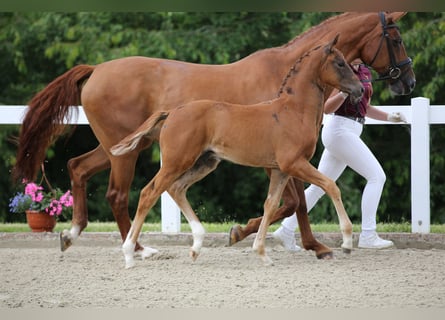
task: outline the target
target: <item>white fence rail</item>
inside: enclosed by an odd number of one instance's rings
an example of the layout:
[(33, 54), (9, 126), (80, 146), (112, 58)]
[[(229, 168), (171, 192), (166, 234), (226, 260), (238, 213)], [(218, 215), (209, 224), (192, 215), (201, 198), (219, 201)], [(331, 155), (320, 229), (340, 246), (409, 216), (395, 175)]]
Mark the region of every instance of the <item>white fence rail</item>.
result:
[[(378, 106), (383, 110), (389, 112), (402, 112), (407, 116), (407, 121), (411, 126), (411, 231), (414, 233), (430, 233), (430, 155), (429, 130), (430, 124), (445, 124), (445, 106), (431, 106), (427, 98), (419, 97), (411, 99), (411, 106)], [(162, 226), (162, 232), (169, 233), (176, 233), (180, 231), (180, 210), (166, 192), (161, 196)], [(25, 106), (0, 106), (0, 124), (21, 124), (22, 119), (27, 107)], [(87, 125), (88, 121), (81, 107), (77, 119), (73, 119), (70, 123)], [(397, 125), (397, 124), (370, 119), (366, 119), (366, 125)]]

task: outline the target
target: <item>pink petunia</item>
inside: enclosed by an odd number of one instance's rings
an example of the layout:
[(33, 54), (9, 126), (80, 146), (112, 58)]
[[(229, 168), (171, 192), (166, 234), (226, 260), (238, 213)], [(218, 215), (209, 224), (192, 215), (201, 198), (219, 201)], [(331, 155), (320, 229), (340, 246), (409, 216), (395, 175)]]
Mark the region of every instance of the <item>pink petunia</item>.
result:
[(69, 207), (73, 206), (73, 198), (70, 191), (68, 190), (67, 192), (60, 197), (60, 201), (65, 207)]
[(62, 211), (63, 208), (61, 203), (57, 200), (52, 200), (52, 201), (49, 206), (49, 207), (44, 210), (48, 213), (48, 214), (52, 216), (56, 215), (60, 215)]
[(33, 201), (37, 202), (41, 202), (43, 199), (44, 198), (43, 193), (40, 192), (35, 195), (31, 195)]
[(44, 189), (40, 186), (34, 183), (28, 183), (25, 187), (25, 194), (30, 196), (33, 202), (41, 202), (43, 198), (44, 197), (42, 192), (39, 191)]
[(31, 195), (37, 193), (37, 191), (42, 190), (44, 188), (34, 183), (28, 183), (25, 187), (25, 194)]

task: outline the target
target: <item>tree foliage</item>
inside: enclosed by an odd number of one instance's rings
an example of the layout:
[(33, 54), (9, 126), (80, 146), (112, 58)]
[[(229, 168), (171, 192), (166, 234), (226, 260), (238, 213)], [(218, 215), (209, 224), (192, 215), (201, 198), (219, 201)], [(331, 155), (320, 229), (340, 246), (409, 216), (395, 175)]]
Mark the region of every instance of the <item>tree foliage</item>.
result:
[[(0, 71), (0, 103), (4, 105), (26, 104), (29, 99), (56, 77), (77, 64), (96, 64), (112, 59), (134, 55), (148, 56), (211, 64), (223, 64), (238, 60), (260, 49), (281, 45), (335, 13), (323, 12), (288, 13), (284, 12), (268, 13), (234, 12), (229, 13), (131, 12), (12, 12), (0, 14)], [(410, 12), (398, 23), (408, 52), (413, 60), (418, 85), (411, 96), (395, 97), (380, 83), (375, 85), (373, 105), (409, 105), (412, 97), (422, 96), (430, 98), (432, 104), (445, 104), (444, 78), (445, 60), (442, 54), (445, 50), (445, 17), (443, 13)], [(213, 173), (190, 189), (189, 199), (203, 221), (236, 220), (240, 222), (261, 214), (268, 181), (263, 169), (247, 168), (225, 163)], [(366, 126), (362, 137), (380, 161), (387, 175), (387, 179), (378, 214), (380, 221), (402, 221), (410, 219), (410, 134), (408, 126)], [(79, 126), (71, 136), (58, 140), (48, 151), (46, 165), (47, 174), (55, 185), (65, 188), (69, 188), (69, 179), (66, 169), (66, 160), (96, 148), (97, 142), (88, 126)], [(444, 145), (445, 132), (441, 125), (431, 130), (431, 198), (433, 222), (445, 222), (443, 180), (444, 156), (440, 146)], [(105, 198), (108, 180), (108, 171), (92, 177), (88, 186), (90, 220), (114, 220)], [(159, 149), (155, 146), (140, 156), (130, 196), (130, 213), (135, 211), (140, 188), (152, 177), (159, 167)], [(350, 170), (346, 170), (338, 182), (349, 214), (354, 222), (360, 221), (360, 199), (365, 180)], [(2, 126), (0, 132), (1, 168), (4, 173), (9, 173), (15, 160), (15, 146), (7, 139), (18, 132), (18, 126)], [(8, 213), (7, 203), (16, 190), (9, 180), (9, 174), (1, 175), (0, 221), (14, 221), (22, 219)], [(311, 221), (336, 221), (335, 211), (329, 200), (323, 198), (311, 213)], [(312, 164), (317, 165), (323, 147), (320, 142)], [(157, 206), (147, 219), (159, 219), (161, 210)]]

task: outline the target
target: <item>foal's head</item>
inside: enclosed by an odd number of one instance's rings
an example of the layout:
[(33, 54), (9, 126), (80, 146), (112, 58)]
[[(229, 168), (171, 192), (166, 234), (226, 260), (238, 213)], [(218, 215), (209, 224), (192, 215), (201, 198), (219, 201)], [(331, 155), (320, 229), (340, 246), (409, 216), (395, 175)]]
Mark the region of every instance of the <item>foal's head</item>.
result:
[[(300, 75), (300, 87), (303, 80), (308, 84), (315, 83), (324, 92), (328, 86), (333, 87), (349, 94), (353, 103), (357, 103), (362, 97), (364, 90), (357, 76), (356, 76), (340, 51), (334, 47), (336, 44), (339, 36), (337, 35), (332, 41), (325, 45), (318, 46), (307, 52), (297, 60), (284, 79), (278, 94), (279, 97), (286, 89), (289, 93), (289, 90), (294, 91), (290, 88), (291, 78)], [(294, 87), (298, 91), (304, 93), (304, 88), (298, 87)], [(294, 86), (298, 85), (295, 82)]]
[(320, 53), (322, 56), (318, 71), (319, 73), (320, 85), (325, 86), (327, 85), (336, 88), (341, 91), (348, 93), (353, 103), (358, 102), (362, 97), (364, 90), (362, 85), (357, 76), (356, 76), (340, 51), (334, 47), (337, 42), (339, 35), (337, 35), (332, 41), (323, 47)]

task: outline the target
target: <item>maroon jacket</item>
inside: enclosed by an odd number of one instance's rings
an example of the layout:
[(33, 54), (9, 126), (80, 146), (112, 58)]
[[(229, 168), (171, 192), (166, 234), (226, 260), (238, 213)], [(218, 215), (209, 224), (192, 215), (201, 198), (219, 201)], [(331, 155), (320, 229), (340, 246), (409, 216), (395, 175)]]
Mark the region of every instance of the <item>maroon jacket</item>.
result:
[(367, 107), (373, 92), (372, 81), (371, 83), (372, 77), (370, 70), (364, 65), (360, 63), (358, 70), (353, 72), (359, 77), (365, 90), (362, 98), (359, 103), (355, 104), (351, 103), (350, 99), (346, 99), (340, 107), (335, 112), (336, 115), (351, 117), (355, 117), (364, 118), (367, 112)]

